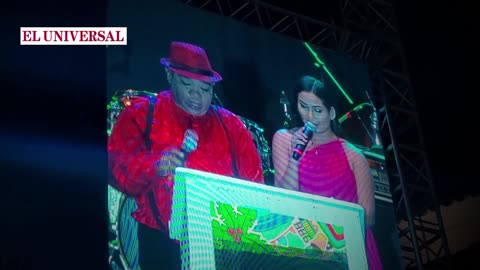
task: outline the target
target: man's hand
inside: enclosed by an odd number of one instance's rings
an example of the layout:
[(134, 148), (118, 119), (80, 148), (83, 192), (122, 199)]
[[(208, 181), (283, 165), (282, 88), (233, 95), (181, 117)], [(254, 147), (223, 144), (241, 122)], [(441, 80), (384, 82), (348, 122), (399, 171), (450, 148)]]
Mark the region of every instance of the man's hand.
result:
[(174, 174), (176, 168), (184, 166), (185, 160), (185, 156), (183, 152), (179, 149), (175, 148), (170, 148), (164, 151), (163, 151), (160, 159), (158, 164), (157, 171), (159, 176), (165, 177)]
[(198, 144), (198, 136), (196, 132), (188, 128), (185, 133), (184, 140), (181, 149), (175, 147), (171, 147), (162, 152), (160, 159), (158, 163), (157, 172), (158, 175), (167, 179), (166, 183), (166, 187), (171, 189), (173, 186), (173, 178), (176, 167), (185, 167), (185, 161), (188, 155), (197, 148)]

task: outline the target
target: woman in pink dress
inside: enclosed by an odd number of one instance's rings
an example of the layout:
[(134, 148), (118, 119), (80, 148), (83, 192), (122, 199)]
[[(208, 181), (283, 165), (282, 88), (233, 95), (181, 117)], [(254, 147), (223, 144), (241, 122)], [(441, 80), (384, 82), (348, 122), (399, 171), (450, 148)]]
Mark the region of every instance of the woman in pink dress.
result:
[[(328, 89), (322, 81), (309, 76), (303, 76), (300, 81), (296, 94), (296, 103), (301, 120), (305, 123), (310, 122), (314, 131), (312, 137), (309, 141), (304, 133), (305, 127), (278, 130), (274, 135), (272, 143), (272, 157), (275, 170), (275, 186), (337, 199), (358, 204), (364, 208), (366, 220), (366, 251), (370, 270), (378, 270), (383, 269), (382, 265), (371, 228), (375, 221), (375, 205), (373, 181), (367, 161), (360, 151), (347, 141), (341, 138), (335, 133), (336, 115), (334, 104), (336, 89)], [(300, 157), (297, 161), (292, 154), (298, 144), (306, 146), (304, 151), (297, 151)]]

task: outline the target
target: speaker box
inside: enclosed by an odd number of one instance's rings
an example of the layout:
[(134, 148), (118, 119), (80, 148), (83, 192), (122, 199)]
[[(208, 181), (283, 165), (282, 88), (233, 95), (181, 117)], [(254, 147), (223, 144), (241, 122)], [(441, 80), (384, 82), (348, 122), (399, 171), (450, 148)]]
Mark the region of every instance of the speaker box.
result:
[(401, 253), (400, 242), (398, 237), (398, 233), (394, 211), (393, 204), (382, 200), (376, 200), (376, 222), (373, 231), (381, 258), (382, 263), (385, 270), (404, 270), (403, 261)]

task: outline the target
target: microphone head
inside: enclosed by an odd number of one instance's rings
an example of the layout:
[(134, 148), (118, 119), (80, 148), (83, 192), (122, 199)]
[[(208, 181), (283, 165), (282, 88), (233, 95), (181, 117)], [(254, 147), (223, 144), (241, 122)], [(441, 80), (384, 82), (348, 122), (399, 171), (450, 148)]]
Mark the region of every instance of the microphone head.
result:
[(182, 146), (182, 150), (188, 153), (192, 152), (192, 151), (196, 150), (196, 149), (198, 145), (198, 135), (195, 131), (191, 129), (187, 129), (185, 133), (184, 140)]
[(316, 131), (316, 126), (310, 122), (306, 122), (305, 124), (305, 128), (304, 132), (307, 136), (310, 140), (311, 138)]
[(281, 91), (280, 104), (286, 105), (290, 105), (289, 99), (287, 97), (284, 91)]

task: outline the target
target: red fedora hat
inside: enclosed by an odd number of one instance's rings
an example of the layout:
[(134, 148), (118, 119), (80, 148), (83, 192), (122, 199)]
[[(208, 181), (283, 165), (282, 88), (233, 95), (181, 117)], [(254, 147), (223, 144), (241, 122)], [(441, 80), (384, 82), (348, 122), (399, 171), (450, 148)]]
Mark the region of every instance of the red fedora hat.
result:
[(160, 61), (162, 65), (183, 76), (194, 79), (206, 82), (217, 82), (223, 79), (221, 75), (212, 69), (207, 55), (204, 49), (192, 44), (181, 42), (172, 42), (170, 46), (170, 53), (169, 58), (161, 58)]

